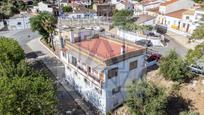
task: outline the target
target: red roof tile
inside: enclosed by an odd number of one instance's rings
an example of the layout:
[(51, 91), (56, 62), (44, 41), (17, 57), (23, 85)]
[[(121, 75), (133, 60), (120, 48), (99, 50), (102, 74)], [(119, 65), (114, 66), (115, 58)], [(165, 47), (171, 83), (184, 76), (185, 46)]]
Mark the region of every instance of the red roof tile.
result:
[(186, 10), (187, 12), (187, 9), (182, 9), (180, 10), (166, 14), (166, 16), (172, 17), (180, 19), (182, 19), (183, 14)]
[(165, 2), (161, 4), (159, 5), (161, 6), (166, 6), (175, 2), (179, 0), (170, 0)]
[[(116, 57), (120, 55), (121, 48), (123, 44), (119, 42), (118, 42), (108, 39), (100, 37), (101, 38), (95, 38), (90, 40), (80, 41), (82, 42), (77, 42), (76, 45), (81, 49), (83, 49), (96, 56), (104, 60), (111, 58)], [(125, 48), (125, 52), (130, 52), (135, 51), (143, 49), (142, 48), (138, 46), (138, 47), (127, 46), (126, 44)]]

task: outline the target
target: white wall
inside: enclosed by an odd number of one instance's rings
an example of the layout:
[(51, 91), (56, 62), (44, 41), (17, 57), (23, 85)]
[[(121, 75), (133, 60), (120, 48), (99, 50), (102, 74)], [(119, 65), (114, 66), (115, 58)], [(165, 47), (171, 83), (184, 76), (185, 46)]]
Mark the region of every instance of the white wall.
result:
[(7, 21), (9, 31), (10, 30), (16, 30), (30, 28), (30, 22), (29, 21), (30, 17), (23, 17), (25, 18), (21, 18), (9, 19)]
[(193, 7), (194, 3), (192, 0), (178, 0), (178, 1), (173, 3), (166, 6), (160, 6), (160, 7), (159, 11), (163, 14), (165, 14), (173, 12), (181, 9), (185, 9)]
[(69, 13), (64, 16), (63, 17), (63, 18), (68, 19), (77, 19), (90, 18), (96, 17), (98, 15), (95, 13)]
[[(104, 79), (108, 80), (105, 82), (106, 92), (106, 99), (107, 97), (106, 104), (106, 111), (109, 111), (113, 109), (124, 102), (124, 100), (126, 100), (127, 93), (126, 91), (126, 87), (131, 84), (133, 80), (137, 80), (142, 77), (141, 76), (144, 65), (144, 55), (142, 55), (140, 56), (131, 58), (122, 62), (115, 64), (110, 66), (105, 69), (106, 78)], [(117, 67), (118, 67), (118, 76), (116, 77), (111, 78), (113, 79), (108, 79), (108, 70), (113, 68)], [(129, 68), (130, 61), (131, 62), (136, 61), (137, 59), (138, 63), (137, 68), (130, 71)], [(113, 94), (112, 95), (112, 91), (115, 87), (116, 88), (120, 86), (121, 87), (121, 91), (119, 93)]]

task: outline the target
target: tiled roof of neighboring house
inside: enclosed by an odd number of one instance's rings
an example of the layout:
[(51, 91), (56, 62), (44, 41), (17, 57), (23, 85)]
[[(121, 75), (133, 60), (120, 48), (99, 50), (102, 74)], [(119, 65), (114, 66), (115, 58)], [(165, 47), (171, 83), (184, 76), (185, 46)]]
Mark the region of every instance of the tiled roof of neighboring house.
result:
[(157, 13), (161, 13), (159, 11), (159, 7), (155, 8), (146, 10), (148, 11)]
[(140, 24), (144, 23), (153, 19), (156, 18), (156, 17), (145, 14), (141, 14), (143, 15), (139, 15), (138, 18), (137, 18), (135, 23)]
[(142, 5), (148, 4), (157, 0), (144, 0), (140, 2)]
[(196, 11), (200, 11), (204, 12), (204, 8), (200, 8), (196, 9)]
[(96, 13), (96, 11), (91, 9), (89, 9), (85, 7), (80, 5), (75, 5), (77, 6), (73, 6), (73, 12), (70, 13)]
[(173, 3), (179, 1), (177, 0), (170, 0), (165, 2), (161, 4), (159, 5), (161, 6), (166, 6)]
[(182, 9), (180, 10), (166, 14), (166, 16), (172, 17), (180, 19), (182, 19), (183, 14), (186, 10), (187, 12), (187, 9)]
[(194, 15), (195, 11), (196, 10), (189, 10), (191, 9), (188, 10), (182, 13), (185, 15)]

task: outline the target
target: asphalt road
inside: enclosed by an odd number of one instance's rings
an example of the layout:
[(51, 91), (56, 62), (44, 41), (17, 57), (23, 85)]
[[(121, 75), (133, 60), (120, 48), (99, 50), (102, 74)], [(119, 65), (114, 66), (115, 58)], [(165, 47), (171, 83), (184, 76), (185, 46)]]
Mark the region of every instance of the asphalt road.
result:
[(166, 36), (164, 37), (168, 40), (167, 45), (168, 46), (162, 47), (149, 47), (149, 49), (153, 49), (152, 50), (159, 53), (163, 55), (167, 55), (170, 50), (174, 49), (180, 56), (184, 57), (187, 53), (188, 50), (184, 47), (178, 43), (172, 38), (168, 36)]

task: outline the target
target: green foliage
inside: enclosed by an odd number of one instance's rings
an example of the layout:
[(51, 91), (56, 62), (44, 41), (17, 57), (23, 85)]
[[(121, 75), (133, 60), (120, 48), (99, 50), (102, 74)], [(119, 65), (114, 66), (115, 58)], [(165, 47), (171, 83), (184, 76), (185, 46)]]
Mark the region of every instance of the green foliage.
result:
[(62, 8), (63, 12), (72, 12), (72, 7), (70, 6), (63, 6)]
[(133, 84), (129, 87), (128, 88), (128, 98), (126, 102), (127, 106), (129, 107), (131, 112), (138, 115), (161, 115), (166, 114), (166, 109), (167, 97), (164, 91), (164, 89), (157, 87), (154, 85), (143, 81), (139, 81)]
[[(14, 40), (9, 38), (4, 37), (0, 37), (0, 62), (2, 64), (14, 64), (14, 65), (18, 63), (25, 58), (23, 49), (20, 46), (17, 41)], [(11, 61), (15, 63), (9, 63), (9, 60), (13, 60)]]
[(191, 37), (194, 39), (204, 39), (204, 24), (203, 24), (199, 26), (194, 30), (194, 31)]
[(37, 114), (35, 115), (44, 114), (55, 114), (56, 112), (55, 106), (56, 104), (56, 100), (54, 88), (51, 81), (50, 80), (45, 78), (41, 75), (41, 77), (39, 73), (39, 76), (34, 77), (30, 76), (19, 77), (17, 76), (13, 78), (12, 79), (6, 76), (2, 76), (0, 79), (0, 114), (3, 115), (26, 115)]
[(133, 14), (133, 12), (128, 10), (121, 10), (119, 11), (115, 11), (113, 17), (113, 23), (115, 26), (119, 26), (123, 27), (127, 24), (125, 23), (130, 23), (131, 22), (131, 18)]
[(200, 3), (204, 2), (203, 0), (192, 0), (196, 3)]
[(25, 62), (24, 58), (24, 54), (22, 48), (18, 45), (17, 41), (7, 38), (3, 37), (5, 38), (0, 38), (0, 52), (1, 50), (0, 59), (0, 115), (35, 115), (56, 114), (56, 101), (57, 103), (55, 89), (53, 83), (53, 81), (48, 78), (48, 75), (42, 72), (37, 71), (33, 70), (31, 66), (27, 63)]
[(183, 111), (185, 112), (180, 112), (179, 115), (199, 115), (199, 113), (192, 111)]
[(141, 2), (143, 0), (135, 0), (133, 1)]
[(204, 54), (204, 43), (201, 44), (196, 46), (194, 50), (190, 49), (192, 50), (189, 50), (186, 56), (187, 61), (190, 63), (195, 63), (195, 61), (200, 59), (200, 57), (201, 59)]
[(188, 67), (188, 63), (187, 63), (180, 57), (178, 55), (175, 51), (176, 50), (171, 50), (168, 55), (162, 58), (160, 64), (160, 73), (167, 79), (180, 82), (184, 82), (186, 80), (191, 79), (189, 78), (193, 77), (193, 75), (190, 71)]
[[(46, 12), (41, 12), (43, 13), (39, 13), (39, 15), (35, 16), (31, 18), (30, 17), (30, 22), (32, 30), (34, 31), (38, 31), (46, 41), (47, 43), (51, 43), (51, 42), (53, 43), (53, 33), (55, 32), (55, 28), (57, 23), (57, 19), (50, 13)], [(53, 44), (51, 45), (53, 46)]]

